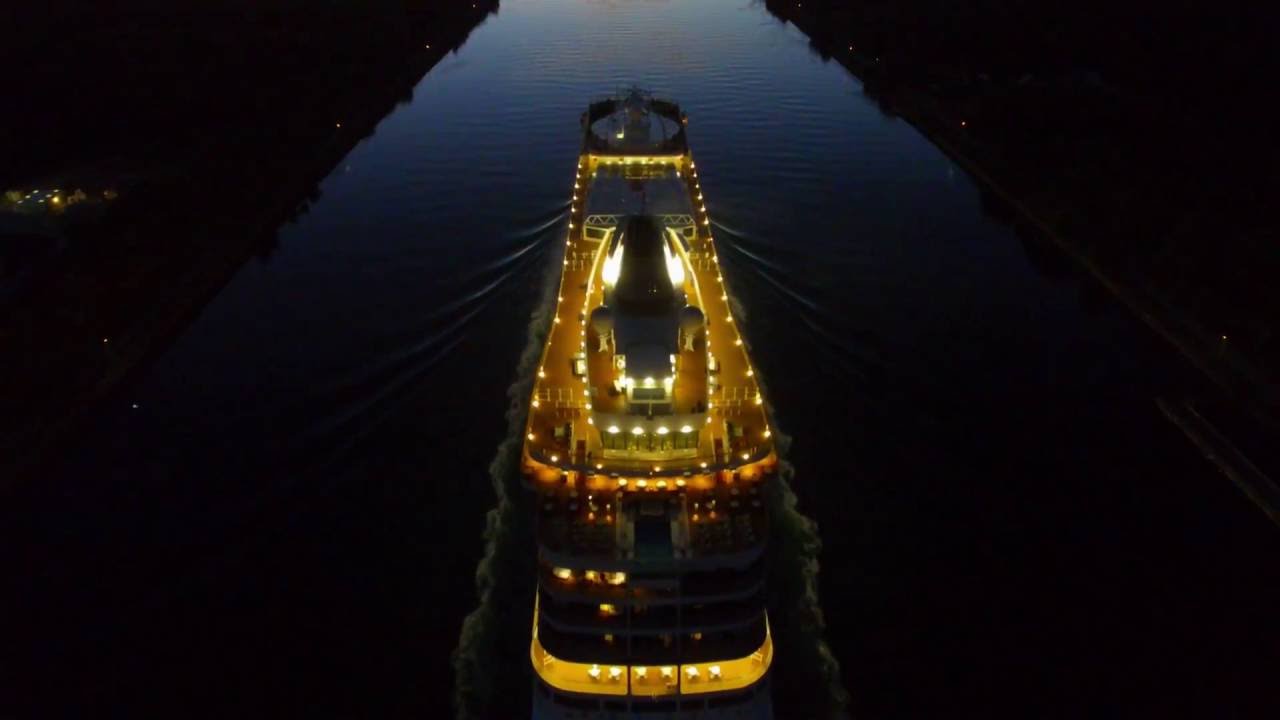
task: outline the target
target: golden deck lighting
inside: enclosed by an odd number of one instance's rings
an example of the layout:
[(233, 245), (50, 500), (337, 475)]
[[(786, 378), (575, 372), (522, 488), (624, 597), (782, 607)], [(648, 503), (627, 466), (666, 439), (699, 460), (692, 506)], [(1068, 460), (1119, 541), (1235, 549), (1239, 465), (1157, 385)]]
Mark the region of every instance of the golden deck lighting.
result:
[[(749, 614), (711, 588), (699, 596), (677, 594), (664, 601), (673, 610), (697, 602), (705, 611), (683, 613), (683, 626), (639, 655), (636, 639), (647, 631), (636, 611), (655, 592), (694, 568), (737, 585), (756, 583), (769, 536), (765, 505), (755, 495), (776, 476), (777, 463), (748, 352), (727, 352), (726, 343), (742, 346), (730, 308), (705, 200), (685, 137), (686, 119), (677, 106), (636, 91), (590, 104), (582, 122), (582, 151), (578, 158), (553, 323), (542, 350), (521, 465), (527, 483), (539, 496), (534, 533), (540, 558), (555, 563), (535, 598), (530, 659), (543, 700), (623, 701), (620, 707), (669, 698), (729, 695), (767, 703), (767, 694), (750, 692), (767, 681), (773, 650), (762, 600)], [(751, 642), (719, 646), (721, 631)], [(578, 324), (578, 334), (558, 331), (566, 317)], [(698, 658), (689, 655), (693, 640), (706, 632)], [(658, 640), (650, 622), (646, 638)]]

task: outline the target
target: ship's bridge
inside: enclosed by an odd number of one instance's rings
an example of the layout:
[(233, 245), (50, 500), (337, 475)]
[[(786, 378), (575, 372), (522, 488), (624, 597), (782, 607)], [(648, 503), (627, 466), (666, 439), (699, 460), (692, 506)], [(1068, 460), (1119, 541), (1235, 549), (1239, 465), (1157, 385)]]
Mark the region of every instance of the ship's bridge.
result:
[(637, 89), (633, 89), (624, 96), (592, 103), (583, 119), (586, 135), (583, 145), (595, 152), (625, 154), (665, 153), (678, 154), (688, 151), (684, 128), (685, 118), (673, 103), (656, 99)]

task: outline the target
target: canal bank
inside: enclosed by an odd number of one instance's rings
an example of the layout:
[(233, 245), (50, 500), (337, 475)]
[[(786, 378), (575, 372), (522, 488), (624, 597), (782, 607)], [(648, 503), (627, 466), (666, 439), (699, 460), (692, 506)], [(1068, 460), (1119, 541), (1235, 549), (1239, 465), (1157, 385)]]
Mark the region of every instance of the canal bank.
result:
[(411, 99), (414, 86), (436, 63), (461, 46), (474, 28), (498, 8), (496, 0), (445, 6), (421, 2), (373, 8), (338, 2), (322, 11), (284, 1), (224, 6), (219, 11), (169, 10), (144, 0), (121, 7), (94, 7), (75, 14), (24, 10), (6, 45), (13, 54), (54, 47), (14, 84), (13, 99), (32, 112), (6, 118), (7, 136), (25, 140), (9, 149), (0, 184), (27, 192), (71, 188), (88, 175), (107, 187), (114, 203), (98, 219), (66, 227), (66, 249), (43, 260), (22, 294), (8, 300), (0, 325), (0, 397), (5, 397), (0, 429), (0, 490), (34, 476), (95, 406), (122, 386), (182, 332), (249, 258), (271, 255), (278, 227), (299, 217), (319, 196), (318, 183), (398, 105)]
[[(807, 2), (768, 1), (769, 12), (803, 31), (817, 54), (846, 68), (863, 82), (863, 89), (887, 114), (907, 120), (1016, 213), (1015, 222), (1050, 240), (1207, 375), (1258, 422), (1275, 431), (1280, 411), (1273, 324), (1278, 312), (1267, 281), (1280, 258), (1266, 238), (1275, 236), (1275, 222), (1266, 216), (1265, 188), (1275, 181), (1265, 157), (1250, 157), (1249, 145), (1259, 132), (1253, 120), (1219, 116), (1207, 96), (1178, 106), (1164, 87), (1138, 92), (1125, 85), (1135, 78), (1106, 79), (1096, 70), (1125, 60), (1098, 55), (1114, 50), (1105, 38), (1089, 45), (1082, 56), (1064, 62), (1058, 48), (1034, 49), (1049, 11), (1015, 14), (1001, 27), (977, 10), (951, 18), (927, 1), (892, 6), (843, 0)], [(1183, 58), (1169, 72), (1193, 65), (1203, 81), (1219, 80), (1224, 89), (1247, 85), (1248, 78), (1229, 73), (1232, 58)], [(992, 51), (963, 57), (964, 42), (946, 37), (949, 22), (958, 33), (981, 26)], [(1124, 23), (1124, 12), (1097, 15), (1096, 24)], [(1066, 18), (1058, 33), (1073, 40), (1083, 36)], [(1175, 39), (1149, 47), (1150, 54), (1174, 53)], [(1224, 176), (1217, 172), (1233, 161), (1243, 169)], [(1249, 34), (1231, 35), (1248, 48)], [(1188, 18), (1177, 28), (1190, 33)]]

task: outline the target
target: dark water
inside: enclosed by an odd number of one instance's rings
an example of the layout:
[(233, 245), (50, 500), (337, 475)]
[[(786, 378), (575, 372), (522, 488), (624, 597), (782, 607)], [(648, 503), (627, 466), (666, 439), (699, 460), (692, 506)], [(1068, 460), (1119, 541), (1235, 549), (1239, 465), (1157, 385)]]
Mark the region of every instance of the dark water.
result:
[(503, 414), (532, 309), (557, 263), (584, 102), (635, 82), (682, 102), (731, 289), (743, 307), (746, 334), (791, 447), (802, 508), (820, 523), (827, 633), (857, 714), (871, 717), (1273, 714), (1280, 706), (1272, 679), (1280, 643), (1280, 534), (1160, 417), (1154, 398), (1201, 391), (1200, 380), (1173, 352), (1045, 242), (1023, 232), (959, 169), (906, 122), (884, 115), (847, 72), (812, 55), (803, 36), (750, 2), (509, 0), (322, 184), (322, 195), (262, 259), (251, 261), (119, 402), (106, 410), (47, 480), (11, 500), (0, 518), (0, 554), (7, 566), (0, 710), (23, 718), (127, 710), (141, 716), (300, 714), (398, 716), (446, 711), (452, 682), (449, 655), (475, 599), (472, 580), (492, 493), (486, 468), (506, 430)]

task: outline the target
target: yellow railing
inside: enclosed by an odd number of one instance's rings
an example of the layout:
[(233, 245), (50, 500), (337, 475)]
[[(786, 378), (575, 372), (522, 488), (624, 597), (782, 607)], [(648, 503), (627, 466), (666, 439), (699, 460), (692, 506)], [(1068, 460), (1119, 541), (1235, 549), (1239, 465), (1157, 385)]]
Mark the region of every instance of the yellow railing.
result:
[(554, 657), (543, 648), (537, 634), (538, 606), (535, 600), (534, 623), (530, 654), (534, 670), (545, 683), (556, 689), (575, 693), (619, 696), (628, 695), (646, 697), (672, 695), (679, 693), (690, 695), (738, 690), (749, 687), (762, 679), (771, 665), (773, 649), (770, 630), (766, 619), (766, 637), (758, 650), (745, 657), (681, 665), (661, 666), (633, 666), (570, 662)]
[(682, 167), (686, 156), (682, 153), (670, 153), (650, 155), (605, 154), (587, 153), (588, 161), (592, 166), (603, 163), (639, 164), (668, 163)]

